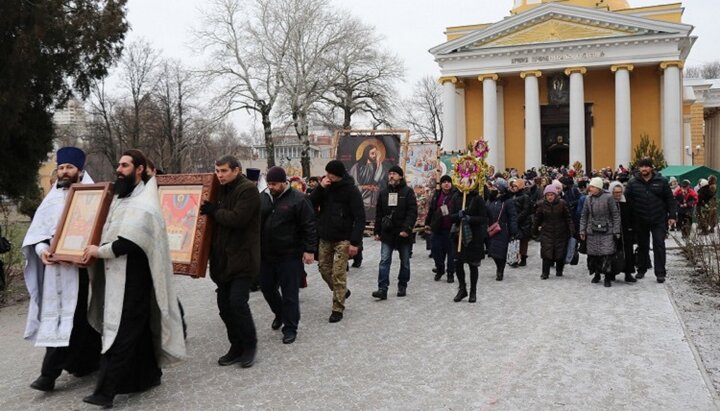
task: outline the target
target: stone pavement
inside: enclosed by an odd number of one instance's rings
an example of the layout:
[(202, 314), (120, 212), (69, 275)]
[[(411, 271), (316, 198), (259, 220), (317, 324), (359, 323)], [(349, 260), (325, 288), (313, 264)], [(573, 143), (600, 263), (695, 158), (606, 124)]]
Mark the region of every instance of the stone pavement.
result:
[[(457, 285), (432, 281), (432, 264), (422, 244), (416, 247), (407, 298), (396, 298), (394, 283), (387, 301), (376, 302), (369, 294), (376, 288), (379, 245), (366, 238), (366, 258), (361, 269), (351, 269), (349, 283), (352, 292), (343, 321), (329, 325), (331, 295), (314, 266), (309, 269), (309, 288), (301, 291), (302, 318), (297, 342), (283, 346), (280, 332), (269, 329), (273, 317), (260, 293), (251, 294), (251, 304), (258, 330), (259, 352), (254, 368), (219, 367), (215, 361), (227, 350), (225, 332), (216, 310), (214, 287), (209, 279), (176, 278), (176, 284), (189, 321), (188, 361), (165, 372), (162, 385), (144, 394), (117, 396), (114, 406), (121, 409), (223, 410), (230, 409), (453, 409), (514, 410), (523, 409), (612, 410), (718, 410), (695, 359), (664, 285), (657, 284), (652, 274), (636, 284), (615, 283), (611, 288), (591, 283), (583, 262), (566, 270), (566, 276), (540, 281), (538, 245), (533, 243), (529, 267), (507, 270), (504, 282), (495, 282), (493, 261), (484, 260), (480, 274), (478, 303), (452, 302)], [(43, 351), (22, 340), (26, 306), (4, 308), (0, 314), (0, 410), (57, 409), (95, 409), (80, 400), (94, 389), (94, 376), (77, 379), (64, 373), (58, 380), (55, 393), (42, 394), (27, 387), (38, 374)], [(398, 265), (396, 260), (391, 273), (396, 276)]]

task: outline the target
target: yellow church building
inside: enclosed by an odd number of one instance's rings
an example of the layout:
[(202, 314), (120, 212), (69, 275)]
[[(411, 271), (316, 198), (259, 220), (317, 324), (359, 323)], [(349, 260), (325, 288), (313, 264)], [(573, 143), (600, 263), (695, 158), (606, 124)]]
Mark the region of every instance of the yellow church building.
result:
[(668, 165), (705, 163), (705, 118), (708, 114), (703, 98), (713, 88), (703, 81), (686, 82), (683, 78), (683, 65), (696, 39), (692, 34), (693, 26), (682, 23), (683, 7), (681, 3), (632, 8), (625, 0), (515, 0), (510, 16), (496, 23), (451, 27), (446, 30), (447, 41), (429, 50), (440, 67), (444, 109), (444, 136), (442, 144), (446, 151), (462, 150), (471, 141), (483, 135), (491, 147), (488, 161), (499, 169), (513, 167), (523, 170), (544, 165), (571, 165), (578, 161), (587, 169), (628, 165), (634, 148), (645, 134), (663, 149)]

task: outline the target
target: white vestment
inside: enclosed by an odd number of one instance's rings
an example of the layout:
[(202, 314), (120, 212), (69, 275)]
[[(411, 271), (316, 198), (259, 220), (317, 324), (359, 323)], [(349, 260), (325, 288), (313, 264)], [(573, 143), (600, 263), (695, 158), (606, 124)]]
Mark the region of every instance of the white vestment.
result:
[(134, 243), (141, 248), (147, 257), (153, 283), (155, 301), (152, 305), (150, 322), (158, 365), (164, 367), (180, 361), (185, 358), (186, 352), (181, 318), (178, 301), (172, 285), (173, 270), (167, 234), (160, 206), (157, 187), (155, 178), (151, 178), (147, 183), (139, 183), (128, 198), (114, 197), (103, 230), (98, 260), (90, 269), (92, 292), (88, 320), (93, 327), (102, 334), (102, 354), (106, 353), (115, 340), (120, 324), (125, 293), (127, 255), (116, 257), (112, 250), (112, 243), (121, 237)]
[[(78, 267), (70, 264), (57, 264), (46, 266), (42, 263), (38, 251), (50, 248), (47, 244), (54, 236), (65, 205), (68, 190), (53, 186), (36, 211), (22, 244), (22, 251), (26, 262), (24, 270), (25, 283), (30, 295), (30, 302), (24, 338), (33, 342), (35, 346), (56, 347), (68, 347), (77, 303), (79, 286)], [(92, 184), (93, 180), (85, 171), (81, 184)]]

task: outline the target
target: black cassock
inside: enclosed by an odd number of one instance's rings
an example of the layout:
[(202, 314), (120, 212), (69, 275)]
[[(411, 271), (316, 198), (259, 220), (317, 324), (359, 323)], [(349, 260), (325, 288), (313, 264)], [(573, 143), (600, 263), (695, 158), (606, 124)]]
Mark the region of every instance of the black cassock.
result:
[(88, 295), (89, 283), (88, 274), (86, 268), (79, 268), (79, 277), (78, 298), (73, 320), (73, 326), (68, 347), (48, 347), (42, 363), (41, 375), (55, 379), (65, 370), (78, 377), (91, 373), (98, 369), (101, 347), (101, 335), (89, 325), (87, 316), (88, 308)]
[(100, 359), (100, 371), (95, 394), (101, 394), (110, 397), (119, 394), (144, 391), (159, 384), (162, 374), (155, 356), (150, 321), (150, 314), (155, 303), (152, 277), (147, 257), (143, 250), (136, 244), (124, 238), (120, 238), (112, 243), (113, 254), (119, 257), (127, 254), (126, 281), (120, 325), (115, 339), (111, 347)]

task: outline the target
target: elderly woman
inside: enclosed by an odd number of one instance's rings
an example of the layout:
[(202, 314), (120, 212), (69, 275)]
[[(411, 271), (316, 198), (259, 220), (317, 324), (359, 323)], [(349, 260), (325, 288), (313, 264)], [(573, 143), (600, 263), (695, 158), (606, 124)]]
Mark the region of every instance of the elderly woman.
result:
[[(635, 271), (633, 245), (635, 241), (633, 229), (632, 212), (624, 196), (624, 187), (622, 183), (618, 181), (614, 181), (609, 186), (611, 195), (620, 209), (622, 235), (621, 240), (621, 245), (623, 249), (625, 258), (625, 264), (621, 271), (625, 273), (625, 282), (637, 282), (633, 275)], [(613, 275), (618, 275), (616, 271)]]
[(601, 278), (601, 274), (605, 274), (604, 285), (609, 288), (612, 284), (612, 267), (611, 260), (616, 250), (615, 243), (621, 236), (621, 229), (620, 210), (612, 196), (603, 190), (603, 179), (599, 177), (593, 177), (590, 182), (588, 188), (588, 197), (584, 205), (580, 221), (580, 239), (587, 242), (588, 267), (591, 275), (594, 275), (592, 282), (597, 284)]
[(533, 233), (539, 233), (541, 246), (542, 268), (541, 279), (546, 280), (549, 276), (550, 267), (555, 263), (556, 269), (556, 276), (562, 276), (567, 248), (568, 239), (574, 234), (575, 230), (571, 214), (565, 201), (559, 197), (554, 187), (551, 185), (545, 188), (544, 193), (544, 199), (537, 203), (533, 228)]
[(488, 227), (492, 226), (494, 223), (498, 223), (501, 229), (495, 235), (489, 236), (487, 241), (488, 253), (493, 259), (496, 265), (496, 281), (503, 281), (509, 242), (518, 234), (517, 213), (506, 179), (498, 178), (489, 189), (488, 193), (487, 208), (487, 221)]

